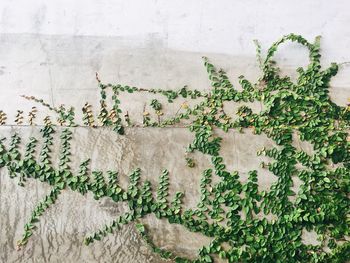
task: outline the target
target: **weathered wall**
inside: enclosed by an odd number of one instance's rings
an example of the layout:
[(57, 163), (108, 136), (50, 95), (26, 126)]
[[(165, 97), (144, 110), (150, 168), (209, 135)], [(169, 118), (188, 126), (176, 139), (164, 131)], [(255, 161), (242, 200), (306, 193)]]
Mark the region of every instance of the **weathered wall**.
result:
[[(349, 3), (345, 0), (332, 2), (326, 1), (254, 1), (172, 1), (63, 1), (25, 0), (19, 1), (1, 0), (0, 6), (0, 107), (13, 117), (17, 109), (29, 110), (32, 104), (18, 96), (23, 94), (41, 97), (56, 106), (62, 103), (80, 108), (87, 100), (92, 104), (98, 103), (95, 75), (96, 70), (104, 82), (119, 83), (148, 88), (179, 88), (185, 85), (202, 90), (210, 89), (209, 82), (201, 59), (203, 55), (209, 57), (214, 64), (225, 69), (237, 85), (237, 76), (242, 74), (254, 81), (259, 73), (255, 60), (255, 49), (252, 40), (257, 38), (265, 48), (284, 34), (292, 32), (300, 34), (311, 40), (317, 35), (323, 35), (322, 43), (323, 63), (350, 61)], [(0, 262), (63, 262), (97, 262), (159, 262), (159, 258), (152, 254), (136, 233), (132, 225), (125, 228), (118, 233), (88, 247), (82, 245), (83, 236), (116, 217), (124, 207), (117, 207), (105, 200), (97, 202), (90, 196), (83, 197), (78, 194), (67, 191), (59, 198), (58, 203), (43, 216), (40, 227), (27, 247), (19, 252), (15, 251), (15, 243), (22, 233), (23, 226), (32, 208), (49, 190), (48, 186), (35, 182), (29, 182), (25, 188), (18, 187), (15, 181), (9, 179), (5, 171), (0, 173)], [(82, 158), (93, 156), (93, 167), (105, 170), (112, 168), (118, 169), (125, 176), (132, 168), (141, 167), (144, 177), (155, 181), (163, 168), (169, 169), (173, 191), (185, 190), (185, 206), (194, 207), (198, 197), (200, 171), (207, 166), (207, 159), (195, 155), (198, 167), (194, 169), (186, 168), (184, 157), (185, 148), (192, 138), (192, 134), (182, 128), (157, 129), (129, 128), (125, 137), (104, 129), (92, 130), (85, 128), (77, 128), (74, 134), (75, 142), (73, 149), (76, 165)], [(229, 169), (241, 171), (243, 181), (248, 170), (257, 169), (260, 162), (255, 155), (256, 150), (271, 142), (263, 137), (257, 137), (247, 133), (243, 135), (232, 132), (225, 136), (223, 151)], [(192, 256), (202, 246), (211, 240), (189, 232), (180, 226), (175, 226), (148, 217), (152, 235), (158, 245), (183, 255)], [(285, 73), (294, 74), (294, 69), (307, 63), (307, 52), (295, 44), (286, 44), (277, 55), (277, 60)], [(350, 94), (350, 67), (344, 66), (332, 82), (331, 96), (337, 103), (345, 105)], [(124, 98), (122, 107), (130, 112), (131, 117), (140, 122), (144, 105), (152, 96), (131, 95)], [(38, 135), (38, 128), (17, 128), (8, 126), (0, 128), (1, 136), (8, 135), (15, 128), (27, 139), (32, 135)], [(267, 189), (274, 179), (272, 175), (259, 171), (260, 188)], [(170, 115), (178, 110), (179, 104), (167, 106), (165, 114)], [(307, 242), (315, 242), (314, 237), (308, 235)], [(228, 110), (232, 109), (234, 105), (227, 105)], [(258, 110), (261, 105), (253, 105)]]

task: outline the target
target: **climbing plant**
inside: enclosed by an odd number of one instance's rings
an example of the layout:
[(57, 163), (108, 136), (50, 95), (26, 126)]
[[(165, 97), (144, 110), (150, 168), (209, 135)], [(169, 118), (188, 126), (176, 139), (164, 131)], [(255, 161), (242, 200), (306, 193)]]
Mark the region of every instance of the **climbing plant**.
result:
[[(39, 139), (31, 137), (23, 156), (19, 150), (21, 139), (17, 133), (13, 134), (7, 147), (4, 139), (0, 139), (0, 167), (6, 167), (11, 178), (17, 178), (20, 185), (24, 186), (27, 179), (37, 179), (52, 186), (52, 190), (34, 209), (24, 229), (24, 233), (18, 244), (19, 249), (28, 243), (42, 214), (56, 202), (63, 190), (68, 189), (84, 194), (91, 192), (95, 199), (109, 198), (115, 202), (127, 202), (129, 210), (96, 232), (86, 237), (83, 242), (88, 245), (132, 222), (136, 222), (136, 228), (154, 252), (165, 258), (180, 262), (212, 262), (218, 257), (233, 262), (346, 262), (350, 257), (350, 148), (349, 137), (350, 107), (343, 107), (334, 103), (329, 96), (329, 85), (331, 78), (337, 74), (339, 65), (335, 63), (324, 69), (320, 65), (320, 37), (312, 44), (299, 35), (289, 34), (274, 43), (263, 58), (260, 45), (256, 41), (258, 62), (263, 74), (254, 84), (243, 76), (239, 77), (240, 89), (234, 87), (224, 70), (218, 70), (204, 57), (204, 62), (212, 87), (207, 93), (185, 87), (178, 90), (148, 89), (102, 83), (96, 74), (101, 96), (99, 111), (96, 117), (91, 104), (87, 103), (83, 106), (83, 124), (91, 127), (108, 126), (121, 135), (125, 134), (125, 126), (135, 126), (127, 113), (120, 109), (120, 94), (137, 92), (164, 95), (170, 104), (180, 98), (195, 100), (194, 107), (184, 102), (174, 116), (169, 118), (163, 118), (163, 106), (156, 98), (149, 102), (157, 117), (153, 120), (149, 112), (143, 111), (143, 125), (163, 127), (179, 124), (183, 120), (191, 120), (187, 127), (195, 136), (188, 148), (188, 154), (195, 151), (211, 157), (211, 168), (204, 169), (199, 187), (201, 194), (196, 209), (184, 209), (182, 205), (183, 192), (177, 192), (170, 200), (169, 189), (169, 171), (165, 170), (161, 173), (156, 192), (150, 181), (140, 182), (141, 170), (137, 169), (130, 173), (128, 187), (124, 188), (118, 184), (118, 171), (89, 171), (89, 160), (82, 161), (77, 175), (70, 169), (72, 130), (77, 124), (74, 108), (62, 106), (56, 108), (35, 97), (23, 97), (40, 104), (56, 114), (56, 125), (46, 116), (41, 131), (43, 143), (38, 161), (34, 155)], [(257, 135), (265, 134), (277, 144), (273, 148), (259, 150), (256, 154), (270, 157), (272, 161), (260, 165), (278, 177), (269, 190), (259, 191), (257, 170), (250, 170), (247, 182), (241, 182), (239, 171), (228, 171), (220, 154), (222, 139), (217, 133), (218, 128), (226, 132), (233, 129), (243, 132), (252, 132)], [(191, 260), (156, 246), (148, 234), (147, 228), (140, 220), (150, 213), (173, 224), (180, 224), (189, 230), (212, 238), (211, 243), (199, 250), (197, 258)], [(306, 68), (297, 68), (298, 76), (296, 82), (287, 76), (282, 76), (273, 58), (279, 46), (286, 41), (296, 42), (308, 48), (310, 61)], [(57, 125), (65, 126), (60, 135), (60, 156), (58, 169), (52, 165), (50, 158), (53, 135), (57, 130)], [(304, 230), (317, 232), (320, 244), (312, 245), (303, 243), (302, 234)], [(293, 146), (294, 136), (313, 145), (313, 154), (308, 153)], [(224, 103), (229, 101), (243, 104), (238, 109), (235, 119), (224, 111)], [(247, 102), (259, 101), (264, 106), (262, 111), (254, 113)], [(292, 190), (293, 178), (299, 178), (302, 182), (298, 193)], [(34, 125), (37, 109), (35, 106), (29, 114), (29, 123)], [(23, 111), (18, 111), (14, 121), (21, 125), (24, 121)], [(0, 110), (0, 124), (5, 125), (8, 115)], [(189, 167), (195, 167), (194, 160), (186, 155), (186, 162)], [(111, 92), (112, 106), (107, 98)], [(267, 215), (274, 215), (275, 219), (268, 219)]]

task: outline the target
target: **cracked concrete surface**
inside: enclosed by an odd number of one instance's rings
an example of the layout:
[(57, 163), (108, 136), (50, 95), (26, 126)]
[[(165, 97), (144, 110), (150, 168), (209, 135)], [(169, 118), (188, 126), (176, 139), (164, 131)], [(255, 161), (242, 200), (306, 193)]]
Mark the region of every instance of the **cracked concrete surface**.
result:
[[(38, 228), (26, 247), (20, 251), (15, 250), (16, 240), (20, 239), (25, 224), (33, 208), (50, 190), (50, 186), (30, 179), (24, 187), (17, 186), (16, 179), (9, 179), (6, 169), (1, 169), (0, 174), (0, 237), (0, 245), (2, 252), (0, 256), (0, 262), (60, 262), (63, 256), (67, 262), (163, 262), (160, 258), (153, 254), (137, 233), (132, 224), (100, 241), (88, 246), (82, 244), (84, 236), (98, 229), (127, 210), (125, 204), (117, 204), (106, 198), (97, 201), (89, 194), (84, 196), (66, 189), (58, 198), (58, 202), (47, 210), (38, 224)], [(170, 173), (170, 200), (178, 190), (185, 193), (183, 208), (195, 208), (200, 196), (200, 187), (201, 171), (212, 167), (207, 156), (197, 153), (191, 154), (196, 164), (195, 168), (186, 167), (185, 149), (194, 137), (186, 128), (127, 128), (125, 135), (119, 135), (107, 128), (74, 127), (71, 149), (72, 157), (71, 169), (77, 173), (79, 163), (91, 157), (90, 169), (103, 171), (114, 170), (119, 172), (120, 184), (126, 189), (128, 180), (127, 176), (134, 168), (141, 167), (141, 181), (149, 180), (155, 190), (160, 175), (163, 169), (168, 169)], [(267, 190), (276, 179), (274, 175), (259, 166), (264, 157), (256, 157), (256, 152), (263, 147), (270, 147), (275, 144), (267, 137), (254, 135), (248, 129), (242, 134), (236, 131), (231, 131), (226, 134), (216, 130), (223, 138), (222, 155), (229, 171), (240, 171), (240, 181), (246, 182), (249, 170), (257, 169), (260, 190)], [(148, 226), (151, 237), (158, 246), (175, 252), (193, 259), (200, 248), (209, 244), (211, 239), (196, 233), (192, 233), (180, 225), (171, 225), (167, 221), (156, 219), (152, 214), (141, 220)], [(22, 139), (21, 149), (32, 136), (41, 141), (40, 126), (7, 126), (0, 128), (0, 135), (8, 138), (16, 131)], [(58, 167), (59, 137), (62, 128), (56, 127), (51, 159), (54, 167)], [(314, 236), (310, 235), (307, 242), (315, 242)], [(36, 148), (38, 153), (40, 149), (40, 142)]]

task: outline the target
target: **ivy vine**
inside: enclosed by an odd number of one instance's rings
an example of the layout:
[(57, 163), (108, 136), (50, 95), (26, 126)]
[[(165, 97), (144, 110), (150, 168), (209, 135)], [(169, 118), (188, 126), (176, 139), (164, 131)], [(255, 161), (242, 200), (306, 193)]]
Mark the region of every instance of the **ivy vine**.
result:
[[(204, 57), (204, 63), (213, 89), (207, 92), (184, 88), (177, 90), (147, 89), (102, 83), (96, 74), (101, 96), (99, 113), (96, 117), (89, 102), (82, 107), (84, 125), (93, 127), (108, 126), (122, 135), (125, 131), (124, 126), (135, 126), (128, 114), (121, 111), (119, 97), (121, 93), (145, 92), (165, 96), (170, 104), (180, 97), (188, 99), (198, 99), (198, 103), (191, 107), (184, 103), (174, 117), (162, 119), (163, 106), (156, 98), (149, 103), (157, 115), (156, 119), (152, 119), (150, 113), (143, 111), (143, 125), (163, 127), (175, 125), (186, 119), (191, 121), (187, 128), (196, 136), (187, 149), (189, 153), (196, 151), (211, 157), (211, 167), (203, 171), (200, 186), (201, 196), (195, 209), (184, 209), (182, 205), (183, 192), (178, 192), (169, 199), (169, 171), (165, 170), (160, 175), (155, 197), (152, 184), (148, 181), (140, 183), (141, 170), (137, 169), (129, 174), (129, 186), (125, 189), (119, 185), (117, 171), (89, 171), (89, 160), (83, 160), (76, 175), (70, 169), (72, 130), (76, 123), (74, 109), (61, 106), (56, 108), (35, 97), (23, 96), (38, 103), (56, 113), (58, 125), (65, 126), (60, 135), (61, 150), (58, 170), (51, 164), (50, 157), (53, 134), (58, 130), (49, 117), (44, 118), (45, 125), (41, 130), (43, 143), (38, 160), (33, 156), (39, 139), (31, 138), (22, 157), (18, 147), (21, 140), (17, 133), (13, 134), (7, 148), (4, 139), (0, 139), (0, 167), (7, 167), (11, 178), (17, 178), (22, 187), (27, 179), (33, 178), (52, 185), (52, 190), (34, 209), (24, 229), (24, 234), (18, 244), (18, 249), (27, 244), (35, 229), (41, 215), (58, 199), (61, 192), (68, 188), (83, 194), (91, 192), (95, 199), (109, 198), (115, 202), (126, 202), (130, 209), (102, 228), (83, 239), (87, 245), (116, 231), (126, 224), (136, 221), (136, 228), (154, 252), (165, 258), (180, 262), (212, 262), (218, 257), (231, 262), (345, 262), (350, 259), (350, 147), (349, 138), (350, 108), (337, 105), (329, 98), (329, 85), (331, 78), (337, 74), (339, 65), (335, 63), (324, 69), (320, 65), (320, 37), (312, 44), (299, 35), (289, 34), (273, 44), (263, 58), (260, 45), (256, 41), (258, 62), (263, 75), (254, 84), (243, 76), (238, 79), (243, 90), (238, 90), (233, 86), (224, 70), (218, 70)], [(228, 171), (220, 154), (222, 138), (217, 135), (216, 128), (226, 132), (232, 129), (266, 135), (276, 143), (275, 147), (259, 150), (256, 154), (270, 157), (273, 161), (260, 164), (279, 178), (267, 191), (259, 191), (257, 170), (251, 170), (247, 182), (240, 182), (239, 171)], [(180, 224), (189, 230), (212, 238), (211, 243), (199, 250), (197, 258), (191, 260), (157, 247), (148, 235), (147, 227), (139, 221), (148, 214), (152, 214), (173, 224)], [(310, 61), (307, 67), (297, 69), (298, 77), (294, 83), (289, 76), (281, 76), (273, 57), (280, 45), (287, 41), (296, 42), (308, 48)], [(223, 104), (230, 101), (243, 103), (258, 101), (265, 107), (257, 114), (247, 105), (239, 107), (236, 118), (225, 113)], [(294, 133), (300, 139), (313, 145), (312, 155), (292, 145)], [(317, 232), (319, 245), (303, 244), (302, 235), (304, 230)], [(298, 192), (292, 190), (293, 178), (299, 178), (302, 183)], [(18, 111), (14, 121), (19, 125), (24, 122), (23, 111)], [(29, 124), (34, 125), (37, 109), (33, 108), (29, 115)], [(7, 115), (0, 110), (0, 125), (6, 124)], [(112, 92), (113, 105), (107, 105), (108, 90)], [(196, 166), (192, 158), (186, 157), (188, 167)], [(277, 218), (270, 220), (261, 215), (273, 215)], [(213, 176), (218, 177), (214, 184)], [(289, 196), (296, 196), (292, 201)]]

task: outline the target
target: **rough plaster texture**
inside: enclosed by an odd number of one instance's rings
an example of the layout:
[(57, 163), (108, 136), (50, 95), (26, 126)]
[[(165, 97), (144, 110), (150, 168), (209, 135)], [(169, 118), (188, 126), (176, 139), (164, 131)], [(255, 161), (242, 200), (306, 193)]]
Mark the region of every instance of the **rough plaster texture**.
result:
[[(210, 86), (201, 58), (204, 54), (216, 65), (225, 69), (237, 86), (237, 77), (242, 74), (253, 81), (258, 77), (259, 71), (255, 61), (255, 50), (252, 40), (259, 39), (265, 49), (282, 35), (292, 32), (301, 34), (311, 40), (317, 35), (322, 35), (322, 45), (323, 63), (350, 61), (349, 2), (345, 0), (333, 1), (270, 1), (266, 0), (236, 1), (225, 0), (215, 1), (155, 1), (93, 1), (87, 0), (67, 1), (21, 0), (17, 1), (1, 0), (0, 8), (0, 107), (9, 114), (11, 123), (17, 109), (28, 111), (33, 104), (20, 98), (21, 94), (38, 96), (57, 106), (63, 103), (80, 109), (86, 101), (97, 106), (99, 94), (96, 89), (95, 71), (99, 71), (102, 81), (148, 88), (180, 88), (185, 85), (201, 90), (208, 90)], [(15, 243), (32, 208), (49, 190), (48, 186), (30, 180), (25, 188), (20, 187), (2, 170), (0, 174), (0, 262), (161, 262), (140, 239), (132, 225), (124, 228), (118, 233), (88, 247), (81, 244), (84, 236), (117, 216), (125, 208), (104, 200), (97, 202), (90, 197), (67, 191), (60, 196), (58, 203), (43, 216), (37, 231), (27, 247), (19, 252), (15, 251)], [(194, 207), (198, 198), (200, 171), (209, 165), (206, 157), (194, 155), (198, 165), (194, 170), (185, 166), (184, 152), (193, 135), (183, 128), (156, 129), (128, 128), (126, 136), (119, 136), (105, 129), (92, 130), (78, 127), (74, 132), (74, 168), (83, 158), (92, 157), (92, 169), (118, 169), (125, 181), (127, 172), (139, 166), (143, 171), (142, 178), (148, 178), (155, 184), (163, 168), (170, 169), (171, 192), (185, 190), (185, 207)], [(273, 142), (263, 137), (257, 137), (248, 132), (243, 135), (232, 132), (224, 136), (222, 151), (229, 169), (240, 171), (242, 181), (246, 180), (246, 173), (252, 169), (258, 169), (260, 188), (267, 189), (275, 179), (273, 175), (259, 170), (260, 161), (255, 154), (256, 150)], [(182, 228), (150, 217), (145, 220), (149, 226), (156, 244), (192, 258), (201, 246), (211, 241)], [(282, 47), (276, 58), (284, 73), (295, 76), (295, 69), (308, 63), (306, 50), (294, 44), (287, 44)], [(338, 104), (345, 105), (350, 94), (350, 67), (344, 66), (332, 82), (331, 96)], [(122, 97), (122, 108), (128, 111), (135, 122), (141, 122), (143, 107), (154, 97), (134, 94)], [(26, 139), (31, 135), (39, 136), (38, 128), (8, 126), (0, 129), (1, 136), (5, 136), (16, 130)], [(183, 100), (165, 107), (165, 115), (170, 116), (176, 112)], [(312, 233), (306, 233), (305, 242), (316, 242)], [(233, 113), (237, 105), (225, 105), (225, 111)], [(296, 141), (298, 146), (311, 150), (310, 146)], [(254, 104), (252, 109), (260, 110), (262, 105)]]
[[(81, 244), (84, 236), (111, 221), (127, 209), (123, 204), (117, 204), (106, 198), (99, 201), (94, 200), (91, 195), (84, 196), (67, 190), (59, 198), (57, 203), (45, 213), (29, 245), (19, 252), (15, 250), (15, 242), (21, 235), (23, 227), (33, 208), (51, 189), (48, 185), (30, 180), (24, 188), (17, 186), (16, 179), (11, 180), (3, 169), (0, 180), (0, 213), (2, 217), (0, 223), (0, 235), (7, 237), (0, 240), (2, 251), (0, 258), (3, 262), (27, 260), (31, 262), (59, 262), (63, 256), (72, 261), (88, 262), (92, 261), (103, 262), (115, 261), (120, 262), (151, 262), (160, 261), (146, 246), (140, 239), (132, 225), (124, 228), (118, 233), (88, 247)], [(72, 144), (73, 161), (71, 166), (73, 171), (78, 171), (79, 163), (88, 158), (92, 158), (91, 169), (105, 171), (112, 169), (119, 171), (121, 186), (127, 187), (127, 174), (137, 167), (142, 167), (142, 180), (150, 180), (155, 189), (159, 177), (163, 168), (170, 170), (170, 199), (178, 191), (184, 191), (184, 208), (195, 208), (200, 196), (199, 188), (201, 171), (211, 167), (208, 157), (197, 153), (192, 155), (196, 164), (196, 168), (188, 168), (185, 163), (185, 149), (194, 137), (186, 128), (137, 128), (127, 129), (126, 135), (121, 136), (107, 129), (82, 128), (74, 128)], [(242, 183), (246, 181), (249, 170), (256, 169), (259, 174), (260, 190), (267, 190), (277, 177), (258, 166), (261, 161), (267, 161), (267, 157), (257, 157), (255, 152), (263, 147), (271, 147), (274, 143), (266, 137), (258, 137), (247, 131), (242, 134), (231, 130), (228, 134), (222, 134), (223, 138), (222, 154), (230, 171), (239, 170)], [(210, 238), (190, 232), (181, 226), (171, 225), (164, 220), (158, 220), (153, 216), (149, 216), (143, 220), (148, 226), (156, 244), (164, 248), (172, 250), (192, 258), (198, 249), (210, 242)], [(1, 127), (1, 136), (9, 136), (17, 131), (22, 138), (22, 147), (32, 135), (40, 140), (39, 127)], [(56, 132), (52, 158), (53, 165), (57, 167), (58, 159), (60, 129)]]

